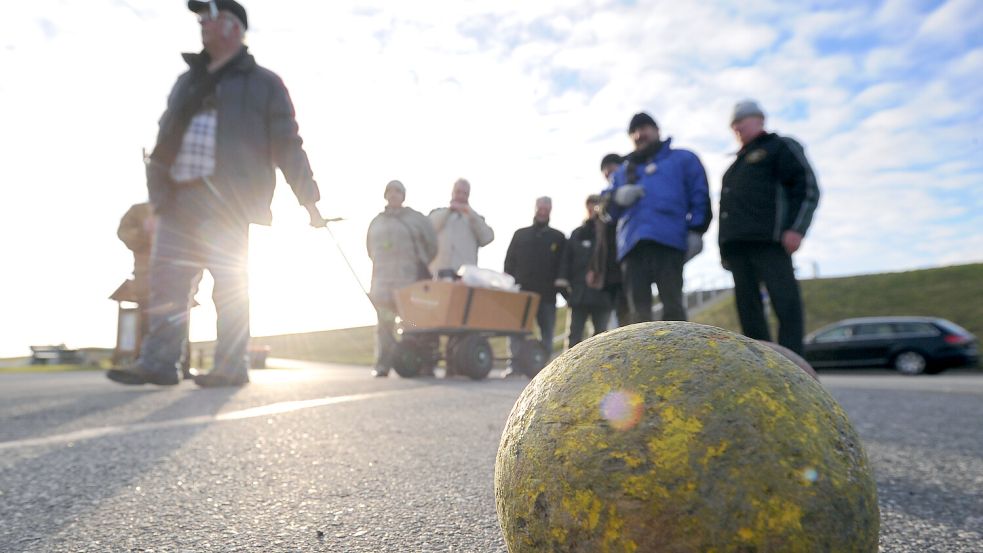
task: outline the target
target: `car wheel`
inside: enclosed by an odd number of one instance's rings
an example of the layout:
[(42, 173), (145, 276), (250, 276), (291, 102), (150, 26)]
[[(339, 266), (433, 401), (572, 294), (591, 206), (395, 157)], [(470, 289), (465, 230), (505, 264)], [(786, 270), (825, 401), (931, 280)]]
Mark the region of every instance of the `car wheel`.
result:
[(923, 373), (927, 367), (927, 360), (920, 352), (910, 350), (901, 352), (895, 356), (893, 366), (899, 373), (907, 375), (915, 375)]

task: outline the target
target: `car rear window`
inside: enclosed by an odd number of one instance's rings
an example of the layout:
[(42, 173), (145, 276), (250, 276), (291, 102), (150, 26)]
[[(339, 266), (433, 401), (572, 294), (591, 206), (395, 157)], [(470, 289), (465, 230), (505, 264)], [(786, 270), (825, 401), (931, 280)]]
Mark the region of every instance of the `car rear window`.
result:
[(937, 325), (947, 332), (958, 335), (962, 336), (971, 337), (972, 335), (970, 332), (958, 325), (947, 320), (941, 319), (935, 321)]

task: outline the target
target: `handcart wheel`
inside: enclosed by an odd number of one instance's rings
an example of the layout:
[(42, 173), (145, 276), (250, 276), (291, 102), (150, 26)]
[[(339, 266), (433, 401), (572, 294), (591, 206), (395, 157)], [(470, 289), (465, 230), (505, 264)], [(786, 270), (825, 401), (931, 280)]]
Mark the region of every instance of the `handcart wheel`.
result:
[(418, 375), (422, 370), (427, 368), (427, 365), (433, 363), (432, 354), (431, 350), (432, 346), (424, 341), (410, 338), (405, 338), (396, 344), (393, 360), (393, 368), (400, 377), (407, 378), (412, 378)]
[(517, 344), (517, 349), (514, 353), (511, 365), (531, 378), (535, 377), (545, 366), (549, 359), (548, 353), (543, 345), (539, 341), (526, 339)]
[(465, 375), (474, 380), (484, 379), (492, 369), (494, 359), (491, 345), (487, 339), (477, 335), (463, 337), (456, 341), (449, 357), (453, 360), (452, 365), (455, 371)]

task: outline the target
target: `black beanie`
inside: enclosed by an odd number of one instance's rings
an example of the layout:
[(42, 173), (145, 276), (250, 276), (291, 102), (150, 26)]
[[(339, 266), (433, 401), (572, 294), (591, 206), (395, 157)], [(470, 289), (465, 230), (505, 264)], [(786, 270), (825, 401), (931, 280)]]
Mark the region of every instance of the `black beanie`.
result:
[(639, 112), (632, 117), (628, 129), (628, 134), (632, 133), (640, 127), (648, 125), (658, 128), (656, 121), (648, 114), (644, 112)]
[(619, 154), (611, 153), (604, 156), (601, 161), (600, 168), (603, 169), (607, 165), (611, 163), (620, 164), (622, 163), (623, 159)]

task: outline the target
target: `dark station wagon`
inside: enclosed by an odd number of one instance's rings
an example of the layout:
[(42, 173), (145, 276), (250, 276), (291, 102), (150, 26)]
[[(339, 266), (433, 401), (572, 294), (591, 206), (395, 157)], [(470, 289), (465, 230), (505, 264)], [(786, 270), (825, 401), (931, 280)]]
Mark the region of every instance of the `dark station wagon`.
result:
[(976, 337), (961, 327), (945, 319), (925, 317), (871, 317), (843, 320), (822, 328), (805, 337), (804, 356), (815, 368), (846, 367), (872, 367), (889, 366), (904, 374), (936, 373), (950, 367), (977, 364), (979, 359), (978, 341)]

